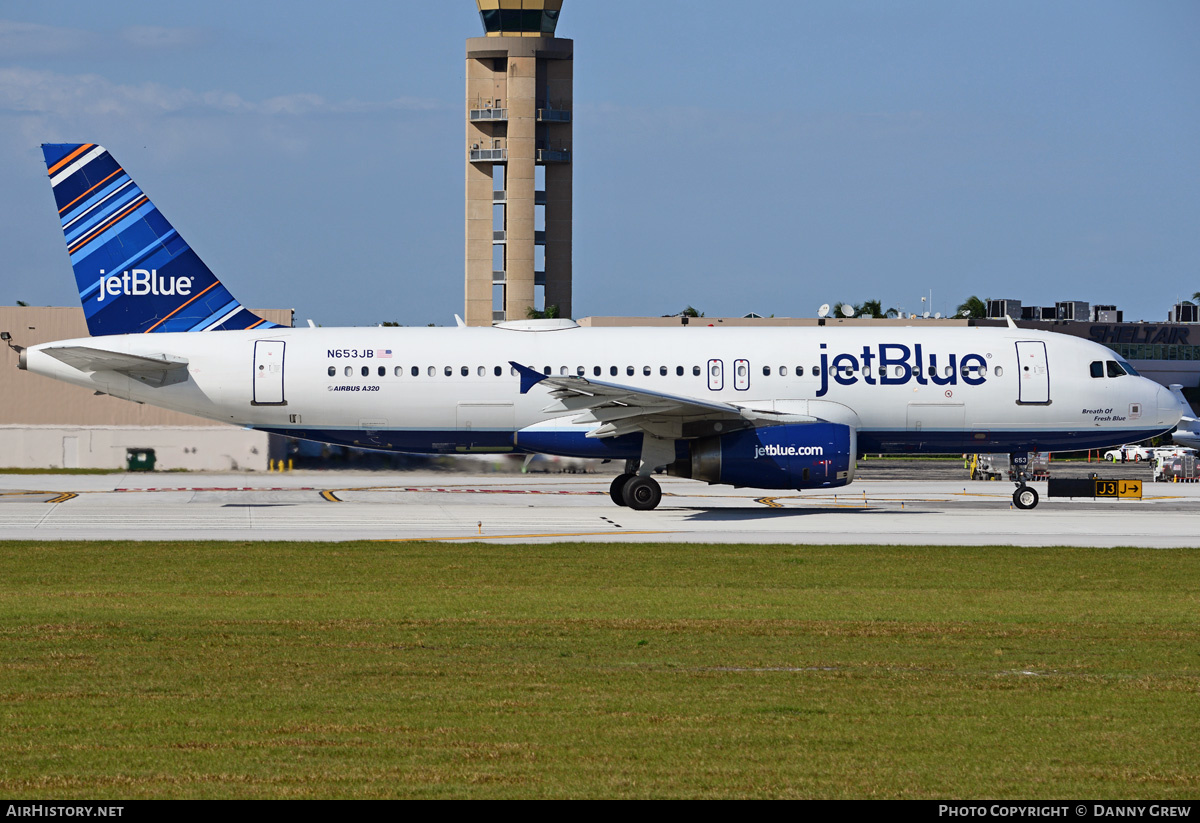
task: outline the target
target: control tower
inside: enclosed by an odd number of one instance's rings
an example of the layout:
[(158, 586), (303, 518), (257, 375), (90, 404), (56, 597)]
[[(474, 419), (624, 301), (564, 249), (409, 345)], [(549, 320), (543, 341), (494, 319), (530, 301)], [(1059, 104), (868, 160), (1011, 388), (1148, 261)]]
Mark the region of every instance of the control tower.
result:
[(467, 325), (482, 326), (505, 320), (525, 320), (529, 311), (557, 307), (558, 317), (572, 317), (572, 125), (573, 41), (554, 36), (563, 0), (476, 0), (486, 35), (466, 40), (466, 149), (465, 316)]

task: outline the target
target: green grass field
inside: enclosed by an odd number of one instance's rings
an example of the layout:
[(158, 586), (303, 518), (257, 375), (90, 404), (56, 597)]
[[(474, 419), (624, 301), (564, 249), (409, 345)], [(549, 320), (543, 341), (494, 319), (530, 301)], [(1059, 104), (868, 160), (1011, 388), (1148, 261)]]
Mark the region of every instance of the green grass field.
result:
[(0, 795), (12, 798), (261, 797), (627, 797), (1194, 798), (1200, 795), (1200, 552), (1160, 550), (573, 544), (516, 546), (438, 543), (64, 543), (0, 542)]

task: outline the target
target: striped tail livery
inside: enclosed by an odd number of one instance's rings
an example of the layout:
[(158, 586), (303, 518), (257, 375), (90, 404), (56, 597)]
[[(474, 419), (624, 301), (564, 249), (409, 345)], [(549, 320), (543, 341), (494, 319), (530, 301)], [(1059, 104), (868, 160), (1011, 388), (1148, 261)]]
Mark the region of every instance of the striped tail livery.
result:
[(276, 326), (242, 307), (105, 148), (95, 144), (42, 144), (42, 148), (90, 334), (94, 336), (157, 332), (188, 332), (264, 328)]

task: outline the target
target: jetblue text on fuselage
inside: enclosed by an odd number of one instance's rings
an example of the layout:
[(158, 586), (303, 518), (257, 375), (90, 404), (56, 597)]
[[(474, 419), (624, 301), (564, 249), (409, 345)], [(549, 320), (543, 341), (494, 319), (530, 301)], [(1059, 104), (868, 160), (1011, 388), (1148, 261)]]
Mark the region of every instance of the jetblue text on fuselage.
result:
[(960, 379), (965, 385), (978, 386), (986, 382), (986, 360), (982, 355), (971, 353), (960, 355), (952, 354), (940, 356), (932, 353), (925, 357), (921, 344), (908, 345), (883, 343), (876, 346), (863, 345), (860, 354), (840, 353), (830, 357), (826, 344), (820, 344), (820, 387), (815, 396), (822, 397), (828, 392), (830, 376), (838, 385), (849, 386), (858, 383), (860, 379), (870, 385), (903, 385), (915, 380), (918, 384), (940, 386), (957, 385)]
[(118, 297), (122, 295), (175, 295), (186, 296), (191, 294), (193, 277), (187, 276), (160, 278), (156, 270), (133, 269), (125, 271), (120, 275), (105, 276), (105, 272), (101, 270), (99, 294), (97, 301), (102, 303), (107, 295)]

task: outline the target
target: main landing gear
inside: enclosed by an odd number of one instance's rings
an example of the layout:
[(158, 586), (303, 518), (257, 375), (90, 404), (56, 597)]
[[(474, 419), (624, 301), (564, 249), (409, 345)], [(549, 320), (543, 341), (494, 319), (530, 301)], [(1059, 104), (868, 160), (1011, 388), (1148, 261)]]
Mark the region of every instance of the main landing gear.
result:
[(648, 475), (639, 475), (631, 473), (624, 473), (615, 477), (610, 486), (609, 494), (611, 499), (619, 506), (626, 506), (632, 509), (642, 511), (652, 510), (658, 506), (662, 496), (661, 487), (654, 478)]

